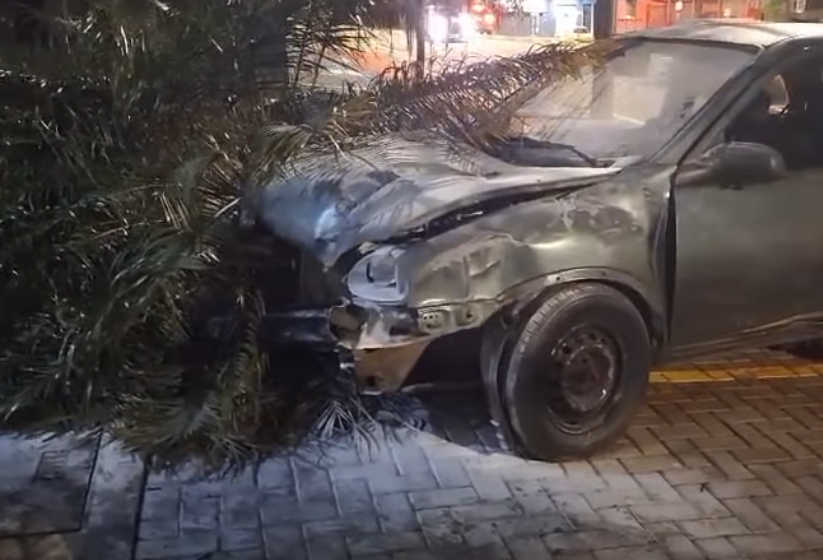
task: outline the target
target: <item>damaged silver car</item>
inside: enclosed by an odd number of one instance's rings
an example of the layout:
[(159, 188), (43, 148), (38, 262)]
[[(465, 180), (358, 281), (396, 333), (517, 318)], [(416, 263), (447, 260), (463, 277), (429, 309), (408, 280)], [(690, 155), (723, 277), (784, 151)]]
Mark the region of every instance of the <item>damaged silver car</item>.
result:
[(746, 345), (783, 345), (813, 355), (823, 314), (823, 219), (823, 25), (699, 22), (623, 35), (606, 63), (536, 93), (515, 113), (509, 134), (492, 141), (484, 151), (423, 134), (390, 136), (355, 153), (316, 159), (258, 194), (252, 205), (257, 221), (307, 254), (307, 290), (300, 309), (280, 314), (280, 336), (298, 343), (343, 345), (354, 354), (358, 379), (366, 391), (396, 391), (431, 342), (470, 329), (482, 338), (482, 375), (492, 414), (512, 445), (528, 456), (545, 460), (588, 455), (617, 439), (645, 395), (650, 369), (659, 362)]

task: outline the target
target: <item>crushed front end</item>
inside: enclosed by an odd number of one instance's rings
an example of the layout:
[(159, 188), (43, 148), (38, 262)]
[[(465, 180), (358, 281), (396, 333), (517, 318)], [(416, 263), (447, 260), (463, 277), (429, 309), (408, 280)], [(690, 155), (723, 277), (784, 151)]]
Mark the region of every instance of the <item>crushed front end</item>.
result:
[(268, 314), (263, 321), (262, 332), (267, 344), (304, 346), (319, 352), (334, 352), (353, 363), (357, 378), (364, 392), (387, 392), (399, 389), (431, 342), (443, 336), (480, 326), (500, 307), (496, 301), (466, 301), (459, 303), (428, 303), (416, 307), (409, 304), (407, 280), (415, 275), (406, 267), (413, 267), (416, 261), (402, 259), (403, 250), (385, 245), (364, 256), (343, 274), (336, 271), (323, 271), (319, 265), (307, 263), (310, 257), (304, 257), (300, 284), (304, 287), (297, 305)]

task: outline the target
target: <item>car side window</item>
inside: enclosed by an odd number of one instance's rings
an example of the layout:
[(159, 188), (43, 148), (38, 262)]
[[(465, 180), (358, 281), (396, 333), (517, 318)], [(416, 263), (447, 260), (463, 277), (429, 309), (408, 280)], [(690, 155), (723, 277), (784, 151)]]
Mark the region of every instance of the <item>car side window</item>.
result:
[(780, 71), (766, 76), (755, 84), (752, 91), (748, 92), (743, 102), (734, 109), (732, 118), (728, 125), (706, 144), (706, 150), (724, 143), (739, 142), (761, 144), (771, 147), (782, 156), (789, 171), (812, 168), (823, 168), (823, 56), (807, 58)]
[(778, 74), (768, 81), (765, 87), (765, 93), (769, 96), (770, 102), (769, 110), (771, 114), (779, 114), (785, 111), (788, 105), (789, 100), (785, 82), (782, 75)]

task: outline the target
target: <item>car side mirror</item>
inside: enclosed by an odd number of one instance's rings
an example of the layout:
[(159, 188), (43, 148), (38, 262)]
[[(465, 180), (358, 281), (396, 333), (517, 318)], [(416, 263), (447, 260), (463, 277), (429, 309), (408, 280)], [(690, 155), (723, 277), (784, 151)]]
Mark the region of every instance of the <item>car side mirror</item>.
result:
[(677, 185), (705, 185), (714, 184), (733, 187), (749, 184), (774, 182), (786, 174), (785, 162), (778, 151), (764, 144), (741, 142), (732, 142), (717, 146), (692, 162), (685, 163), (678, 174)]

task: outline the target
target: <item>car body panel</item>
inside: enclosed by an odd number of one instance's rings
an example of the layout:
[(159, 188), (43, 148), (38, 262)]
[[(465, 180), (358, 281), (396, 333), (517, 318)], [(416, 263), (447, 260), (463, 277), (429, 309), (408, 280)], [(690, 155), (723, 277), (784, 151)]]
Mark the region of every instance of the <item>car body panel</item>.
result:
[(585, 184), (616, 174), (619, 168), (543, 168), (514, 166), (470, 147), (444, 143), (432, 135), (417, 135), (413, 138), (398, 136), (382, 138), (378, 145), (367, 146), (345, 155), (329, 155), (320, 159), (312, 158), (309, 167), (298, 162), (285, 180), (279, 179), (254, 194), (247, 202), (258, 218), (274, 233), (306, 250), (329, 268), (344, 254), (365, 242), (380, 242), (426, 224), (437, 218), (461, 208), (472, 207), (497, 197), (539, 193), (567, 188), (571, 185)]
[[(326, 181), (291, 180), (260, 191), (254, 207), (271, 230), (304, 248), (349, 287), (342, 291), (344, 302), (329, 306), (329, 322), (337, 326), (333, 336), (366, 362), (370, 387), (380, 391), (398, 388), (408, 367), (393, 349), (415, 356), (434, 338), (485, 325), (506, 310), (522, 308), (556, 286), (579, 281), (603, 281), (617, 287), (638, 305), (646, 318), (659, 360), (739, 346), (753, 341), (765, 343), (803, 336), (821, 327), (823, 291), (815, 292), (815, 282), (823, 273), (823, 221), (815, 218), (823, 202), (822, 173), (785, 182), (786, 197), (778, 197), (782, 184), (749, 185), (742, 190), (726, 190), (724, 185), (673, 187), (682, 163), (701, 149), (701, 143), (765, 70), (823, 40), (823, 24), (768, 24), (704, 21), (625, 35), (628, 40), (722, 43), (761, 52), (750, 64), (733, 77), (651, 158), (639, 164), (606, 168), (532, 168), (509, 165), (479, 151), (442, 143), (389, 137), (361, 159), (380, 162), (376, 168), (348, 164), (335, 170), (329, 159), (316, 165)], [(391, 302), (379, 290), (352, 284), (358, 266), (371, 258), (376, 268), (389, 270), (404, 283), (391, 288), (403, 297)], [(486, 385), (494, 385), (496, 364), (483, 364)], [(381, 264), (380, 245), (392, 245), (398, 251)], [(484, 350), (484, 354), (499, 361), (501, 348)], [(361, 260), (353, 267), (345, 257), (354, 253)], [(284, 212), (300, 218), (284, 220)]]
[(823, 23), (797, 23), (759, 22), (729, 19), (701, 19), (690, 21), (684, 24), (639, 30), (621, 34), (620, 39), (640, 38), (652, 40), (691, 41), (722, 43), (756, 47), (771, 47), (781, 42), (792, 39), (815, 38), (823, 36)]
[[(793, 171), (786, 177), (775, 182), (740, 185), (734, 183), (675, 187), (673, 195), (677, 216), (676, 273), (669, 345), (669, 354), (684, 357), (745, 344), (760, 344), (807, 338), (820, 332), (823, 309), (823, 293), (816, 289), (823, 274), (823, 226), (819, 210), (823, 205), (823, 168)], [(706, 119), (703, 125), (704, 138), (683, 155), (687, 160), (704, 152), (710, 142), (729, 123), (735, 107), (748, 103), (756, 83), (764, 84), (766, 76), (806, 57), (820, 56), (823, 41), (798, 40), (776, 46), (769, 50), (715, 102), (714, 115), (717, 119)]]
[(643, 168), (623, 173), (606, 181), (557, 196), (515, 205), (475, 219), (440, 235), (409, 246), (403, 258), (409, 260), (408, 273), (414, 274), (407, 302), (415, 308), (446, 302), (457, 302), (494, 299), (523, 283), (552, 274), (589, 267), (595, 263), (598, 268), (624, 271), (643, 285), (656, 286), (656, 279), (653, 271), (651, 245), (668, 189), (667, 169), (662, 171)]
[(777, 326), (821, 314), (823, 310), (823, 292), (820, 288), (823, 277), (823, 221), (820, 216), (823, 205), (823, 171), (812, 170), (792, 174), (789, 178), (772, 183), (746, 185), (738, 189), (724, 185), (690, 186), (675, 191), (677, 215), (676, 279), (670, 345), (677, 346), (705, 345), (711, 341), (722, 340), (766, 326)]

